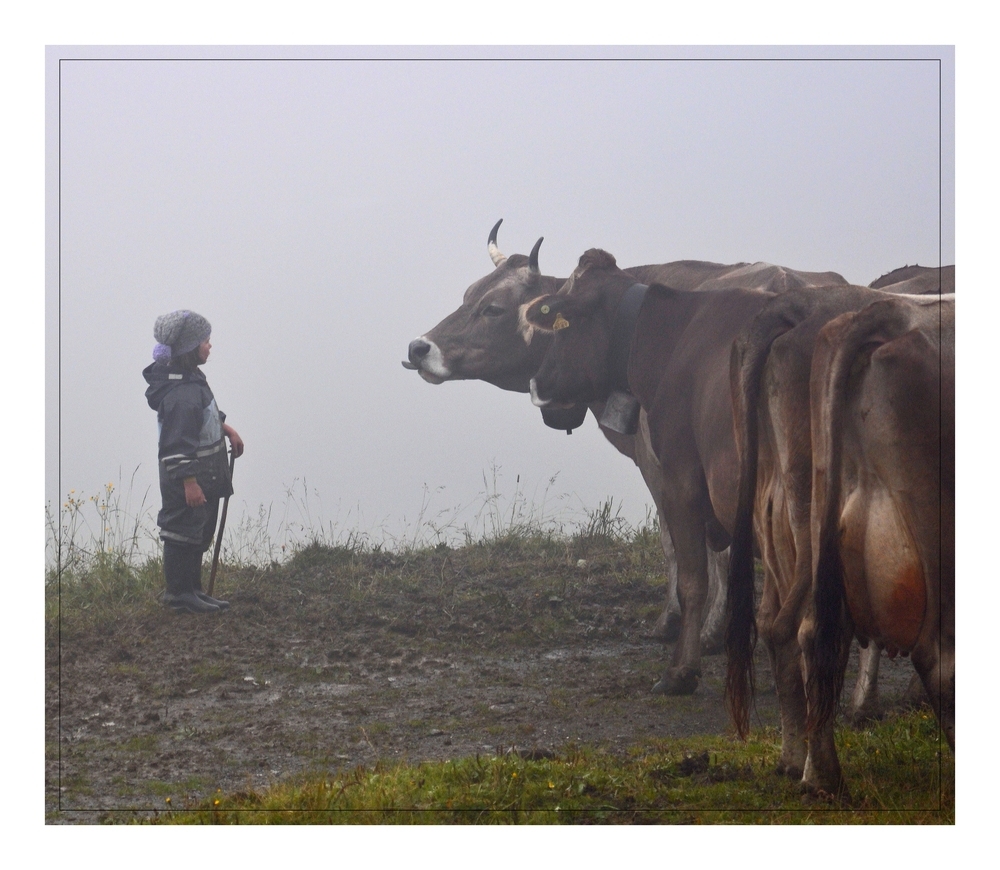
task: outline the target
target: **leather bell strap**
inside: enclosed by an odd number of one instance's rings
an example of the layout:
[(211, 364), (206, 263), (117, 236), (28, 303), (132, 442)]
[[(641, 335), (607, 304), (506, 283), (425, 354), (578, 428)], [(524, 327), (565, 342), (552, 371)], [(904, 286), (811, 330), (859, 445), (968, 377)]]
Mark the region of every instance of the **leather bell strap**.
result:
[(609, 372), (611, 385), (615, 389), (629, 393), (628, 368), (632, 341), (640, 310), (648, 290), (648, 285), (637, 283), (628, 288), (620, 301), (612, 328), (609, 352)]

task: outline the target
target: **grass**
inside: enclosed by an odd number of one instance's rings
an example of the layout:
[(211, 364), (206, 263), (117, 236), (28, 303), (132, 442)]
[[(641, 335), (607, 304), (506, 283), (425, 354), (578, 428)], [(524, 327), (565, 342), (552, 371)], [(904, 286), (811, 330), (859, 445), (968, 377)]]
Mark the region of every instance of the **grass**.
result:
[(937, 727), (929, 713), (917, 711), (889, 719), (864, 731), (840, 733), (838, 747), (852, 794), (843, 802), (804, 799), (796, 783), (772, 773), (780, 752), (780, 738), (775, 729), (754, 732), (745, 744), (722, 736), (642, 741), (624, 758), (571, 744), (559, 757), (534, 760), (515, 754), (473, 757), (439, 763), (385, 764), (338, 773), (317, 774), (261, 791), (247, 790), (215, 797), (154, 819), (159, 824), (284, 824), (345, 823), (460, 824), (669, 823), (700, 824), (954, 824), (954, 757), (946, 749), (942, 756), (936, 743)]
[(125, 752), (132, 752), (141, 753), (150, 752), (156, 749), (159, 744), (159, 738), (155, 735), (150, 734), (130, 738), (122, 747)]
[(137, 509), (133, 507), (131, 485), (122, 496), (121, 487), (109, 482), (100, 493), (88, 497), (71, 490), (55, 515), (49, 506), (46, 512), (46, 541), (45, 612), (47, 629), (58, 622), (61, 628), (77, 626), (83, 630), (106, 631), (122, 623), (131, 622), (149, 606), (155, 594), (162, 586), (162, 561), (158, 553), (149, 556), (151, 542), (156, 542), (151, 527), (152, 518), (144, 496)]
[[(263, 608), (270, 604), (268, 590), (278, 572), (303, 591), (327, 592), (320, 578), (336, 574), (336, 591), (355, 605), (376, 602), (387, 588), (404, 590), (418, 602), (431, 574), (439, 586), (450, 586), (453, 601), (460, 609), (469, 577), (484, 583), (499, 579), (499, 586), (486, 602), (488, 613), (518, 607), (503, 590), (504, 582), (545, 575), (551, 580), (538, 582), (539, 600), (563, 599), (581, 577), (576, 563), (584, 559), (589, 574), (624, 577), (642, 571), (658, 576), (662, 562), (654, 516), (644, 527), (632, 529), (609, 499), (586, 517), (575, 531), (565, 535), (563, 527), (543, 514), (527, 502), (518, 488), (509, 500), (500, 495), (495, 468), (491, 480), (484, 474), (483, 502), (470, 527), (456, 528), (453, 520), (425, 516), (427, 498), (413, 530), (391, 550), (357, 532), (340, 533), (335, 527), (313, 529), (309, 490), (304, 481), (289, 487), (276, 541), (270, 534), (271, 510), (264, 508), (227, 526), (217, 582), (220, 588), (255, 594)], [(162, 552), (146, 495), (139, 499), (120, 481), (89, 497), (71, 490), (57, 512), (46, 510), (45, 619), (51, 647), (58, 629), (64, 633), (136, 635), (158, 605), (158, 596), (163, 587)], [(403, 618), (394, 627), (403, 636), (412, 636), (413, 626)], [(447, 540), (463, 542), (457, 550)], [(521, 626), (511, 629), (523, 638)], [(207, 559), (202, 583), (207, 583)]]

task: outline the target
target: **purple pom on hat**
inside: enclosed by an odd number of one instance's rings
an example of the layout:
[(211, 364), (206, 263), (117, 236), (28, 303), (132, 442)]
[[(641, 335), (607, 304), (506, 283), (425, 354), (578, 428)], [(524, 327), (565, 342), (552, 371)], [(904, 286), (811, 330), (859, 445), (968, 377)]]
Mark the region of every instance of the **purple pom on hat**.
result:
[(154, 361), (165, 361), (169, 362), (172, 356), (171, 350), (169, 346), (158, 342), (153, 349), (153, 357)]

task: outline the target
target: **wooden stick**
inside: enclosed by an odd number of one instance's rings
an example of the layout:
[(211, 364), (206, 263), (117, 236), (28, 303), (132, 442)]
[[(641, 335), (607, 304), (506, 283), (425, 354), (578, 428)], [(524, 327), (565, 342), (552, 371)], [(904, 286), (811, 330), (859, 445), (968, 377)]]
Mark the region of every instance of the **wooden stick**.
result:
[[(213, 597), (215, 580), (220, 558), (223, 533), (226, 521), (229, 500), (230, 496), (226, 496), (224, 501), (220, 519), (219, 527), (217, 532), (212, 565), (207, 593), (209, 597)], [(231, 449), (230, 454), (230, 478), (232, 479), (236, 455)]]

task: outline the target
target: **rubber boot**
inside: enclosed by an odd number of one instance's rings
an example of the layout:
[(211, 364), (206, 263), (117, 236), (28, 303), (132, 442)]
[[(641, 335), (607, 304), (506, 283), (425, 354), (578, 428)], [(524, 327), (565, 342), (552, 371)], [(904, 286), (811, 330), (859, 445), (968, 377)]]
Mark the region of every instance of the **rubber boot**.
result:
[(163, 565), (165, 584), (165, 591), (163, 597), (164, 603), (170, 604), (172, 600), (188, 590), (188, 571), (186, 557), (186, 547), (170, 541), (163, 541)]
[(164, 603), (177, 612), (206, 613), (219, 612), (220, 608), (216, 605), (201, 600), (194, 592), (192, 570), (192, 552), (197, 556), (200, 574), (201, 552), (196, 548), (164, 540), (163, 555), (166, 588), (163, 598)]
[(191, 573), (192, 590), (198, 598), (204, 602), (211, 604), (217, 607), (221, 610), (225, 610), (230, 607), (229, 602), (212, 597), (203, 591), (201, 582), (202, 566), (202, 551), (197, 551), (191, 558), (189, 569)]

